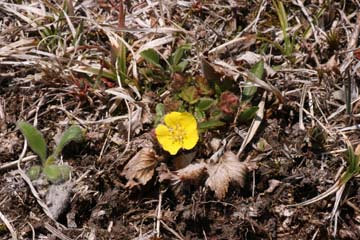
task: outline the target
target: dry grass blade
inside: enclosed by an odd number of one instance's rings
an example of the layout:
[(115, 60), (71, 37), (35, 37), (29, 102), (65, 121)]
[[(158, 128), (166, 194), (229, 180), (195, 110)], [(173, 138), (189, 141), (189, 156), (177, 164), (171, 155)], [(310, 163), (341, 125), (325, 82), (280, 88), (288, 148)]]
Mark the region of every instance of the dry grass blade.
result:
[(248, 71), (244, 72), (246, 73), (242, 72), (242, 73), (247, 79), (249, 81), (266, 90), (271, 92), (276, 96), (280, 103), (284, 103), (284, 98), (279, 90), (271, 84), (264, 81), (255, 76), (254, 74)]
[(38, 25), (32, 20), (28, 17), (16, 10), (15, 7), (17, 5), (5, 5), (4, 4), (3, 9), (15, 15), (30, 25), (34, 28), (36, 28)]
[(246, 49), (247, 48), (254, 44), (256, 41), (256, 36), (252, 34), (250, 35), (243, 36), (241, 37), (237, 37), (217, 47), (210, 50), (209, 53), (210, 54), (221, 54), (234, 48)]
[(167, 44), (174, 41), (176, 39), (172, 36), (164, 36), (166, 37), (159, 38), (146, 43), (139, 48), (136, 52), (134, 56), (134, 57), (136, 60), (140, 59), (141, 56), (140, 53), (145, 50), (152, 48), (152, 49), (156, 48), (165, 44)]
[(323, 199), (338, 191), (341, 187), (342, 185), (339, 179), (335, 184), (326, 191), (319, 195), (315, 197), (300, 203), (287, 205), (287, 207), (292, 207), (305, 206), (314, 203)]
[(117, 98), (126, 100), (130, 102), (134, 102), (135, 101), (123, 88), (119, 87), (117, 88), (109, 89), (104, 92), (106, 92), (110, 94), (115, 95)]
[(0, 48), (0, 56), (7, 57), (17, 54), (23, 53), (35, 47), (36, 40), (31, 38), (29, 39), (21, 39), (17, 41), (6, 45)]
[(266, 91), (263, 95), (262, 99), (258, 106), (259, 107), (255, 117), (252, 122), (252, 123), (244, 140), (237, 154), (237, 156), (238, 158), (250, 141), (251, 141), (260, 125), (262, 121), (264, 116), (265, 103)]
[[(360, 170), (360, 143), (354, 151), (351, 145), (348, 145), (346, 156), (348, 163), (347, 169), (346, 170), (340, 177), (328, 190), (321, 194), (313, 198), (301, 203), (296, 204), (288, 205), (289, 207), (298, 206), (303, 206), (311, 204), (321, 200), (336, 192), (336, 199), (332, 213), (332, 217), (334, 217), (338, 207), (344, 188), (348, 181), (359, 174)], [(350, 144), (349, 141), (348, 144)]]

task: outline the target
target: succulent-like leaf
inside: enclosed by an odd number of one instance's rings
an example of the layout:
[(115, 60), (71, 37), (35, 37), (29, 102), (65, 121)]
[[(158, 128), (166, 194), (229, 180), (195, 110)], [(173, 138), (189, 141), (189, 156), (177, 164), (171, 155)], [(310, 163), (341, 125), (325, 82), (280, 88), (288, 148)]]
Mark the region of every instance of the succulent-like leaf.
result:
[(70, 172), (71, 170), (69, 166), (63, 165), (58, 165), (52, 164), (44, 167), (43, 172), (48, 180), (49, 181), (52, 183), (59, 183), (68, 180), (70, 177)]
[(56, 148), (53, 155), (54, 155), (55, 158), (59, 155), (65, 146), (69, 143), (73, 141), (76, 142), (82, 142), (84, 139), (83, 131), (82, 130), (79, 126), (75, 125), (73, 125), (64, 132), (59, 143)]
[(30, 124), (24, 121), (21, 121), (17, 123), (20, 130), (25, 137), (29, 145), (33, 152), (35, 152), (40, 158), (43, 164), (46, 160), (47, 151), (46, 148), (46, 143), (44, 138), (40, 131)]
[(31, 167), (30, 168), (27, 172), (27, 174), (31, 180), (34, 180), (38, 178), (40, 174), (41, 170), (41, 166), (37, 165)]

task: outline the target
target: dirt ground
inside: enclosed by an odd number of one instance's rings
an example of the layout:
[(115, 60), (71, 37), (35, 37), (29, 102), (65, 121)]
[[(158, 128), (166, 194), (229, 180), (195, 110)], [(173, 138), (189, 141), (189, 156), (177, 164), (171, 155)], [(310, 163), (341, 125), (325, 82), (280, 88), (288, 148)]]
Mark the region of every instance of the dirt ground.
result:
[[(210, 239), (360, 239), (360, 212), (359, 161), (349, 181), (338, 183), (343, 173), (349, 171), (348, 148), (359, 145), (359, 118), (360, 114), (358, 89), (360, 81), (358, 40), (360, 29), (359, 1), (233, 1), (229, 0), (199, 1), (28, 1), (0, 1), (0, 239)], [(72, 124), (78, 124), (84, 131), (84, 142), (71, 142), (63, 150), (56, 162), (72, 167), (70, 180), (55, 184), (49, 183), (43, 174), (38, 179), (29, 180), (26, 174), (30, 167), (39, 164), (39, 158), (27, 144), (17, 124), (22, 119), (34, 125), (44, 135), (49, 154), (59, 140), (59, 136)], [(199, 129), (199, 140), (194, 148), (171, 155), (158, 142), (155, 127), (164, 120), (158, 109), (162, 105), (167, 113), (174, 111), (188, 111), (195, 115), (199, 124), (219, 124)], [(181, 58), (187, 61), (187, 67), (175, 69), (173, 53), (183, 45)], [(198, 98), (213, 101), (213, 106), (198, 114)], [(331, 189), (334, 184), (340, 184), (328, 196), (308, 204), (300, 204)], [(241, 113), (255, 106), (258, 110), (251, 119), (243, 120)], [(256, 88), (249, 101), (244, 100), (244, 91), (250, 85)], [(149, 58), (139, 53), (147, 49), (153, 49)], [(221, 116), (213, 121), (217, 109)]]

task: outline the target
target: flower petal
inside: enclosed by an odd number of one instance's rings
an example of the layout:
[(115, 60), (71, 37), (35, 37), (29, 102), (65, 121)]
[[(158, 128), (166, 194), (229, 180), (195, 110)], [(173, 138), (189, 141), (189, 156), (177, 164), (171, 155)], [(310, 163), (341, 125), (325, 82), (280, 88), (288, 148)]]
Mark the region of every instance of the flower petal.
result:
[(172, 136), (168, 127), (162, 124), (159, 124), (155, 130), (156, 135), (157, 139), (163, 148), (165, 150), (169, 152), (170, 152), (171, 155), (175, 155), (182, 146), (181, 145), (179, 142), (174, 141)]
[(182, 112), (179, 118), (179, 122), (181, 126), (182, 127), (186, 130), (184, 131), (194, 131), (192, 130), (197, 129), (197, 122), (193, 115), (192, 114), (187, 112)]
[(175, 128), (177, 124), (179, 124), (180, 119), (183, 113), (179, 112), (172, 112), (170, 113), (165, 115), (164, 120), (165, 123), (168, 127)]
[(191, 131), (187, 131), (185, 137), (184, 136), (183, 148), (187, 150), (189, 150), (193, 148), (197, 143), (199, 139), (199, 137), (197, 129), (195, 129)]
[(168, 144), (165, 146), (163, 146), (163, 149), (167, 151), (172, 155), (176, 155), (180, 148), (182, 148), (182, 145), (178, 142), (174, 142), (170, 144)]

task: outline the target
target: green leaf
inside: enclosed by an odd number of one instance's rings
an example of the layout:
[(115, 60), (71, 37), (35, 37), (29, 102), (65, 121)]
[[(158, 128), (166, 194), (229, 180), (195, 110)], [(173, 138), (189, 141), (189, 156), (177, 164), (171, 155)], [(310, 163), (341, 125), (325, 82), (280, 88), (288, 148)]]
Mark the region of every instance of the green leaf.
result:
[(71, 170), (69, 166), (63, 165), (57, 165), (53, 164), (45, 167), (44, 166), (43, 172), (48, 180), (52, 183), (59, 183), (67, 180), (70, 178), (70, 174)]
[(165, 115), (165, 107), (163, 103), (158, 103), (155, 108), (156, 112), (156, 116), (161, 118), (162, 117)]
[(115, 81), (117, 80), (117, 76), (116, 73), (107, 69), (92, 67), (86, 66), (82, 68), (81, 68), (80, 72), (90, 75), (92, 75), (94, 74), (100, 77), (104, 77), (109, 79)]
[(40, 158), (43, 164), (46, 160), (47, 151), (46, 148), (46, 143), (44, 138), (40, 131), (30, 124), (24, 121), (21, 121), (17, 123), (20, 130), (25, 137), (29, 145), (33, 152), (35, 152)]
[(55, 152), (54, 150), (53, 156), (56, 158), (61, 152), (65, 146), (69, 143), (73, 141), (76, 142), (82, 142), (84, 139), (84, 135), (82, 130), (79, 126), (75, 125), (73, 125), (64, 132), (61, 138), (59, 143), (56, 147)]
[(256, 115), (257, 112), (259, 108), (258, 106), (253, 106), (241, 112), (239, 116), (239, 121), (244, 123), (248, 122), (253, 119)]
[(173, 66), (178, 65), (184, 54), (185, 50), (189, 50), (191, 49), (191, 45), (189, 44), (185, 44), (177, 48), (173, 54), (172, 53), (170, 61)]
[(264, 71), (264, 61), (262, 60), (253, 65), (250, 71), (251, 72), (258, 78), (261, 79), (263, 79)]
[(197, 108), (195, 108), (195, 110), (194, 115), (197, 121), (197, 122), (201, 122), (205, 120), (206, 118), (206, 116), (205, 112), (204, 112)]
[(215, 102), (215, 100), (211, 98), (210, 98), (202, 97), (204, 98), (200, 98), (200, 99), (196, 106), (199, 110), (204, 111), (205, 111), (212, 107)]
[(203, 122), (202, 122), (198, 124), (199, 129), (210, 129), (220, 127), (224, 125), (225, 125), (225, 123), (219, 120), (211, 120)]
[(179, 95), (182, 99), (190, 104), (194, 104), (199, 101), (199, 97), (197, 88), (193, 86), (189, 86), (189, 87), (184, 88)]
[[(243, 95), (242, 100), (244, 102), (249, 102), (255, 94), (257, 90), (257, 87), (253, 86), (247, 86), (246, 88), (245, 86), (242, 95)], [(260, 60), (262, 61), (257, 62), (251, 69), (250, 72), (254, 74), (257, 78), (262, 79), (264, 74), (264, 61)]]
[(41, 166), (37, 165), (31, 167), (30, 168), (27, 172), (27, 174), (31, 180), (39, 179), (37, 178), (39, 177), (41, 170)]
[(155, 126), (160, 122), (162, 118), (165, 114), (165, 107), (163, 103), (158, 103), (155, 108), (156, 113), (155, 122)]
[(119, 54), (117, 57), (118, 61), (118, 70), (121, 77), (121, 80), (124, 81), (127, 77), (126, 72), (127, 74), (127, 64), (126, 66), (127, 60), (126, 56), (127, 54), (127, 49), (123, 42), (120, 42), (119, 45), (120, 49)]
[(159, 64), (160, 58), (157, 52), (153, 49), (146, 49), (140, 53), (140, 57), (141, 55), (145, 60), (146, 61), (151, 64), (160, 68), (162, 68), (163, 67)]
[(217, 120), (223, 117), (224, 117), (224, 115), (220, 109), (216, 106), (212, 108), (211, 107), (210, 115), (210, 119), (214, 120), (215, 119)]
[(184, 72), (184, 71), (188, 64), (188, 61), (185, 60), (179, 63), (180, 64), (170, 66), (171, 73), (172, 72)]
[(54, 154), (54, 153), (48, 157), (43, 165), (44, 167), (48, 165), (54, 164), (56, 161), (56, 156)]

